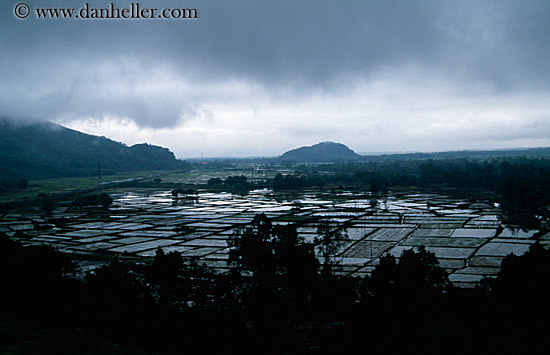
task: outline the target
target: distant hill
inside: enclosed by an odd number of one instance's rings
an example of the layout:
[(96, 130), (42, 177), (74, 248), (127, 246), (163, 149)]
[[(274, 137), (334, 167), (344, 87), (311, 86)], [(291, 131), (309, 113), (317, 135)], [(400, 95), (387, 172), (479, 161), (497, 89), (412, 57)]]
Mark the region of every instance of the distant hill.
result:
[(459, 159), (463, 158), (486, 159), (509, 157), (550, 158), (550, 148), (525, 148), (493, 150), (478, 150), (449, 151), (428, 153), (401, 153), (369, 154), (361, 155), (356, 153), (345, 145), (343, 144), (331, 142), (323, 142), (312, 146), (302, 147), (288, 151), (279, 157), (281, 160), (299, 162), (327, 162), (350, 161), (376, 162), (393, 161), (440, 159)]
[(550, 158), (550, 148), (545, 147), (541, 148), (522, 148), (512, 149), (490, 150), (473, 150), (451, 151), (424, 153), (399, 153), (377, 154), (362, 155), (362, 161), (389, 161), (412, 160), (426, 160), (431, 159), (435, 160), (448, 159), (472, 158), (477, 159), (488, 159), (510, 157), (543, 158)]
[(46, 121), (20, 122), (0, 117), (0, 178), (11, 178), (15, 177), (29, 179), (57, 177), (92, 176), (98, 174), (98, 166), (101, 165), (102, 174), (111, 174), (122, 172), (144, 170), (158, 170), (183, 168), (185, 163), (176, 159), (173, 153), (164, 148), (147, 144), (139, 144), (129, 147), (121, 143), (106, 138), (86, 134)]
[(301, 162), (322, 162), (345, 161), (352, 161), (360, 159), (362, 157), (356, 153), (345, 145), (340, 143), (328, 142), (322, 142), (311, 146), (302, 147), (285, 152), (280, 158), (281, 160)]

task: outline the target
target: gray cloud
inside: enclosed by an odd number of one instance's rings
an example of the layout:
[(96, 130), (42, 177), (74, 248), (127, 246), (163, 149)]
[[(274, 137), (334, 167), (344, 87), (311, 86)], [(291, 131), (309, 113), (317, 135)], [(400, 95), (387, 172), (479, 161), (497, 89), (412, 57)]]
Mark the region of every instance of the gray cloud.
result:
[[(10, 7), (14, 1), (2, 1), (2, 44), (11, 56), (40, 65), (40, 58), (87, 60), (119, 55), (134, 56), (147, 62), (168, 61), (186, 75), (199, 79), (216, 80), (220, 78), (236, 76), (264, 82), (267, 86), (294, 81), (313, 86), (336, 79), (342, 75), (367, 75), (375, 73), (381, 68), (398, 66), (409, 63), (424, 67), (450, 71), (455, 70), (474, 80), (498, 81), (500, 77), (516, 82), (548, 72), (550, 4), (545, 1), (454, 2), (436, 1), (275, 1), (269, 2), (247, 1), (203, 1), (184, 3), (199, 8), (200, 19), (196, 21), (73, 21), (16, 20)], [(181, 1), (143, 1), (142, 6), (182, 6)], [(70, 4), (77, 7), (79, 2), (51, 0), (28, 2), (32, 4)], [(97, 7), (107, 1), (90, 1)], [(122, 7), (128, 2), (116, 1)]]
[[(378, 1), (213, 1), (140, 1), (143, 7), (198, 7), (199, 20), (105, 21), (16, 19), (13, 14), (15, 0), (0, 2), (0, 114), (41, 117), (66, 122), (81, 118), (102, 118), (111, 116), (132, 119), (138, 126), (153, 128), (174, 127), (205, 112), (223, 112), (210, 107), (221, 104), (237, 104), (255, 111), (256, 106), (273, 108), (273, 102), (288, 105), (317, 96), (338, 97), (355, 92), (357, 87), (383, 82), (389, 87), (404, 84), (413, 91), (416, 84), (424, 90), (427, 99), (445, 89), (450, 96), (494, 99), (505, 95), (546, 95), (550, 89), (550, 3), (546, 1)], [(308, 134), (308, 120), (297, 125), (291, 136), (318, 137), (331, 130), (330, 125), (315, 128)], [(83, 2), (61, 0), (29, 1), (30, 6), (82, 6)], [(109, 1), (89, 1), (94, 6), (105, 6)], [(119, 7), (128, 6), (129, 1), (115, 1)], [(335, 118), (343, 112), (334, 111)]]

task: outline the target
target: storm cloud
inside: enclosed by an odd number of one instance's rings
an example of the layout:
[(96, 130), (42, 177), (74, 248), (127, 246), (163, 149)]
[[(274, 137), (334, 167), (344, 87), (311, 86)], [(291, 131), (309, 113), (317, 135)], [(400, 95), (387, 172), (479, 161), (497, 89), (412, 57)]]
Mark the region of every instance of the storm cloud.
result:
[[(275, 155), (297, 146), (331, 139), (345, 143), (358, 151), (428, 151), (452, 149), (481, 149), (550, 145), (549, 125), (550, 59), (550, 3), (546, 1), (259, 1), (140, 1), (142, 7), (198, 9), (199, 19), (112, 20), (38, 19), (33, 14), (23, 21), (14, 16), (14, 6), (21, 1), (0, 2), (0, 114), (15, 117), (36, 117), (51, 120), (89, 133), (103, 135), (131, 144), (144, 141), (167, 146), (180, 157), (204, 155)], [(43, 0), (26, 2), (32, 7), (83, 7), (84, 1)], [(107, 7), (110, 1), (88, 1), (92, 7)], [(129, 1), (113, 1), (121, 8), (129, 6)]]

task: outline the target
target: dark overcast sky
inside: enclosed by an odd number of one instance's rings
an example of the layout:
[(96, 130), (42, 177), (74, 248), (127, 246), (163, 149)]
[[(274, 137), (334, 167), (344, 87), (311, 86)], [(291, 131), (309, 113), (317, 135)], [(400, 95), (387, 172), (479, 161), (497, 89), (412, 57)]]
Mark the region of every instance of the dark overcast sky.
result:
[[(198, 8), (198, 20), (37, 20), (34, 12), (25, 20), (16, 19), (13, 8), (20, 0), (0, 1), (0, 115), (46, 119), (77, 129), (132, 144), (145, 141), (169, 147), (179, 157), (218, 156), (278, 155), (288, 149), (327, 140), (343, 142), (358, 152), (488, 149), (550, 145), (550, 1), (212, 1), (198, 0), (164, 1), (142, 0), (141, 7)], [(32, 7), (82, 7), (86, 1), (41, 0), (25, 2)], [(91, 7), (106, 7), (109, 1), (87, 0)], [(115, 1), (119, 8), (128, 7), (131, 1)]]

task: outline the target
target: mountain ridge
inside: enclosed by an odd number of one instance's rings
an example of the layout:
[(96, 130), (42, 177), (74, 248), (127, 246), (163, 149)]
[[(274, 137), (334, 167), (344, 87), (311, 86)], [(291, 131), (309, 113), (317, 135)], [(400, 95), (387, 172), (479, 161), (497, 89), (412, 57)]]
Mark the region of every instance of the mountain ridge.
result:
[(550, 147), (517, 148), (488, 150), (463, 150), (431, 152), (397, 152), (361, 154), (356, 153), (345, 145), (341, 143), (330, 142), (326, 141), (310, 146), (305, 146), (293, 149), (286, 152), (279, 156), (279, 159), (283, 161), (291, 161), (304, 163), (309, 162), (330, 162), (353, 161), (371, 161), (375, 162), (405, 160), (452, 159), (470, 158), (485, 159), (504, 157), (524, 156), (533, 157), (545, 157), (550, 158)]
[(22, 177), (28, 179), (59, 177), (92, 176), (97, 175), (100, 169), (103, 174), (114, 174), (127, 171), (150, 170), (163, 170), (184, 168), (185, 163), (176, 159), (173, 153), (166, 148), (143, 143), (134, 145), (129, 147), (124, 144), (105, 137), (91, 135), (67, 128), (48, 121), (39, 121), (19, 122), (0, 116), (0, 177)]

